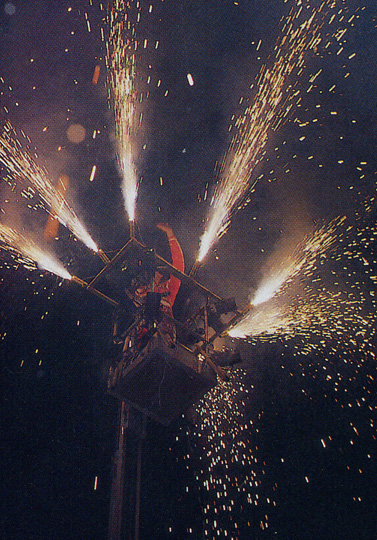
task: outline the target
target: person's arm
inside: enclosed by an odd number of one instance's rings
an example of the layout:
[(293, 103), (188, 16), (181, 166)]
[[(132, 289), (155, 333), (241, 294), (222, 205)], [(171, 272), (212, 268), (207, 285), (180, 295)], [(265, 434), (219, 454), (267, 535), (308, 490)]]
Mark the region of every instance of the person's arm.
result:
[[(170, 226), (169, 225), (160, 223), (156, 227), (164, 232), (165, 232), (168, 238), (170, 251), (171, 252), (172, 266), (178, 270), (183, 273), (184, 271), (184, 256), (181, 247)], [(181, 281), (175, 276), (171, 274), (169, 289), (170, 294), (169, 299), (171, 306), (173, 306), (174, 302), (180, 286)]]

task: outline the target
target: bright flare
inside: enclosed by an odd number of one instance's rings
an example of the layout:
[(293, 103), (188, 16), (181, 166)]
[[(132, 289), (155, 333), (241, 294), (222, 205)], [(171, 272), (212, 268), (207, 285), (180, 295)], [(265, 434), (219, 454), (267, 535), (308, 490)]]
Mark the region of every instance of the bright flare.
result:
[(266, 279), (260, 286), (256, 292), (253, 298), (252, 303), (256, 306), (265, 302), (271, 299), (280, 289), (287, 280), (288, 278), (292, 278), (292, 276), (300, 270), (301, 264), (296, 265), (293, 261), (290, 263), (288, 262), (287, 266), (279, 270), (273, 275)]
[(214, 199), (213, 205), (211, 209), (211, 216), (207, 228), (205, 232), (201, 238), (199, 252), (197, 261), (201, 263), (208, 252), (216, 237), (220, 237), (222, 233), (226, 231), (226, 225), (223, 226), (223, 222), (225, 222), (229, 214), (229, 210), (225, 206), (225, 202), (223, 198)]
[(256, 307), (256, 309), (238, 324), (229, 331), (229, 336), (235, 338), (244, 338), (247, 336), (251, 335), (255, 337), (265, 333), (272, 335), (278, 332), (284, 327), (287, 332), (287, 329), (294, 326), (292, 319), (286, 314), (284, 312), (283, 308), (276, 302), (271, 301), (261, 307)]
[(70, 280), (72, 276), (70, 274), (54, 257), (50, 255), (45, 253), (41, 253), (37, 261), (39, 268), (46, 270), (59, 276), (65, 279)]
[(0, 241), (3, 245), (2, 248), (17, 256), (19, 261), (26, 267), (30, 267), (30, 263), (36, 265), (40, 268), (53, 273), (65, 279), (70, 280), (71, 276), (69, 273), (55, 257), (49, 253), (45, 252), (31, 240), (26, 238), (20, 233), (14, 229), (0, 223)]
[[(299, 275), (302, 279), (310, 274), (319, 256), (324, 255), (334, 244), (337, 238), (337, 232), (346, 218), (338, 218), (325, 227), (320, 228), (302, 242), (293, 253), (283, 256), (278, 267), (271, 269), (268, 276), (264, 279), (249, 301), (256, 307), (229, 331), (230, 337), (239, 337), (254, 336), (264, 333), (274, 334), (278, 328), (285, 328), (286, 334), (292, 328), (298, 327), (299, 318), (294, 310), (289, 311), (285, 303), (284, 299), (274, 302), (274, 298), (279, 297)], [(302, 321), (307, 320), (307, 312), (301, 311)], [(313, 313), (316, 312), (319, 318), (319, 311), (313, 309)]]

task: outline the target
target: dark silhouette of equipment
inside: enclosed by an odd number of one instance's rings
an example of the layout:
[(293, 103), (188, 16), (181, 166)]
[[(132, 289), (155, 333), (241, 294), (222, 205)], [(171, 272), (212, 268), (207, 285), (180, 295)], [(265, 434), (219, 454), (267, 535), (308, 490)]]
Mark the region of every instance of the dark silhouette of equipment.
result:
[(214, 370), (205, 361), (204, 356), (200, 361), (200, 355), (194, 355), (191, 350), (178, 343), (173, 348), (165, 342), (163, 337), (158, 331), (131, 363), (127, 363), (127, 358), (121, 362), (115, 380), (108, 390), (112, 395), (128, 403), (140, 411), (164, 425), (168, 425), (199, 399), (216, 384), (216, 376)]

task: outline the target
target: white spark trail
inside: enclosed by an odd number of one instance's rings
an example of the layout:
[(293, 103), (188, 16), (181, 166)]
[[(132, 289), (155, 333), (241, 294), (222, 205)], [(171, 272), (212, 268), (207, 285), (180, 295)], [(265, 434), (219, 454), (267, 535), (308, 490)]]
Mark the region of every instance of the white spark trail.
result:
[[(117, 147), (118, 166), (122, 175), (122, 192), (126, 211), (130, 222), (135, 220), (135, 208), (138, 190), (138, 182), (134, 159), (135, 150), (133, 137), (137, 130), (139, 121), (136, 117), (137, 93), (135, 87), (136, 65), (136, 52), (138, 44), (135, 35), (135, 26), (130, 19), (129, 13), (132, 2), (127, 2), (123, 0), (117, 0), (114, 8), (110, 11), (108, 23), (109, 27), (109, 35), (106, 45), (107, 50), (106, 60), (110, 90), (110, 96), (114, 110)], [(136, 3), (137, 19), (140, 19), (139, 2)]]
[(289, 84), (289, 78), (294, 71), (298, 76), (304, 68), (305, 59), (309, 50), (315, 50), (321, 42), (321, 28), (324, 22), (320, 16), (325, 7), (333, 7), (333, 0), (325, 0), (317, 10), (313, 10), (309, 18), (300, 24), (300, 19), (304, 12), (302, 2), (298, 2), (296, 8), (289, 13), (275, 48), (274, 64), (270, 67), (262, 66), (257, 82), (257, 92), (253, 102), (238, 119), (235, 124), (236, 132), (222, 161), (219, 171), (217, 183), (211, 204), (207, 227), (200, 241), (198, 261), (202, 261), (217, 238), (221, 236), (229, 225), (232, 215), (243, 206), (246, 196), (252, 191), (256, 182), (250, 185), (250, 178), (253, 171), (263, 158), (270, 130), (276, 130), (291, 112), (294, 100), (300, 101), (300, 94), (295, 85)]
[[(283, 329), (286, 334), (291, 333), (298, 329), (302, 330), (309, 319), (323, 320), (324, 312), (328, 310), (329, 299), (322, 303), (311, 300), (310, 304), (299, 298), (290, 304), (287, 297), (283, 295), (296, 278), (310, 275), (319, 257), (324, 255), (335, 243), (337, 238), (337, 232), (346, 219), (342, 217), (334, 220), (327, 226), (323, 226), (305, 239), (294, 251), (283, 256), (278, 266), (270, 270), (250, 299), (250, 303), (255, 307), (228, 332), (231, 337), (245, 337), (249, 335), (258, 335), (262, 333), (273, 334)], [(282, 296), (273, 302), (274, 298)]]
[(14, 179), (21, 182), (34, 187), (39, 194), (42, 200), (47, 206), (46, 210), (52, 212), (64, 226), (70, 229), (72, 233), (88, 247), (94, 251), (98, 251), (97, 246), (61, 192), (49, 181), (47, 171), (36, 163), (29, 151), (23, 147), (11, 122), (7, 121), (0, 136), (0, 162), (9, 172)]
[(0, 223), (0, 243), (4, 245), (0, 246), (7, 251), (18, 256), (21, 263), (26, 267), (30, 267), (30, 263), (35, 264), (40, 268), (53, 273), (65, 279), (69, 280), (71, 279), (71, 275), (53, 255), (45, 251), (31, 240), (26, 238), (19, 232), (15, 229)]

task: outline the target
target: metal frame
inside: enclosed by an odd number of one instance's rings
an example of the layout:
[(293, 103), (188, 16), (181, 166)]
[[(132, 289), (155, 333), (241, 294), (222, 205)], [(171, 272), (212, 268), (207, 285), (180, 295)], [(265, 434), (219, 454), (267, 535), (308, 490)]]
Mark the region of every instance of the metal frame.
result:
[[(197, 272), (191, 272), (187, 274), (179, 271), (170, 263), (156, 253), (154, 253), (155, 259), (168, 268), (170, 272), (183, 282), (198, 291), (205, 299), (205, 305), (201, 307), (195, 315), (191, 316), (189, 320), (192, 321), (204, 312), (204, 324), (205, 334), (204, 343), (208, 344), (213, 342), (219, 335), (223, 334), (251, 310), (252, 305), (248, 304), (245, 308), (236, 311), (234, 316), (228, 324), (225, 330), (220, 334), (216, 332), (209, 337), (208, 312), (208, 308), (209, 300), (220, 301), (224, 301), (221, 297), (204, 286), (192, 277)], [(114, 307), (118, 307), (120, 303), (102, 292), (95, 287), (117, 264), (121, 264), (126, 258), (128, 253), (132, 248), (137, 249), (139, 255), (142, 261), (148, 247), (136, 239), (134, 235), (134, 224), (131, 228), (131, 237), (127, 242), (115, 255), (112, 259), (109, 259), (105, 253), (100, 249), (98, 253), (105, 265), (92, 280), (88, 282), (76, 276), (72, 276), (72, 281), (89, 292), (95, 295)], [(174, 323), (180, 327), (185, 327), (185, 323), (173, 319)], [(197, 269), (198, 265), (195, 263), (193, 269)]]

